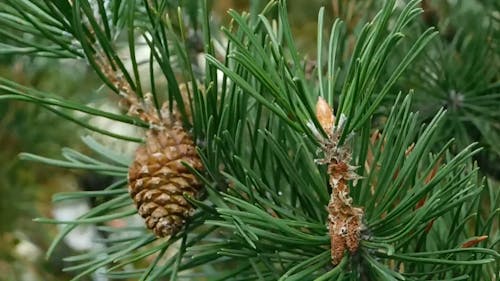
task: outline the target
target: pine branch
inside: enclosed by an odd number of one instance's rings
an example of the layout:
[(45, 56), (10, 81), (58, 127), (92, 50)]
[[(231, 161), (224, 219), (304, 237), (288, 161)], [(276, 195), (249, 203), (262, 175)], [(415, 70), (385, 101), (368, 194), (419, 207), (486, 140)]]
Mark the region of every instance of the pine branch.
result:
[[(498, 243), (498, 192), (488, 182), (484, 185), (470, 159), (480, 151), (473, 143), (455, 154), (448, 152), (453, 141), (438, 142), (447, 117), (445, 110), (439, 110), (427, 125), (420, 125), (418, 115), (411, 112), (413, 95), (398, 95), (377, 132), (372, 122), (381, 105), (435, 34), (431, 28), (412, 39), (410, 25), (421, 12), (419, 1), (411, 1), (399, 10), (393, 0), (387, 1), (377, 16), (360, 30), (355, 47), (347, 60), (339, 58), (346, 35), (340, 20), (333, 23), (327, 48), (326, 73), (322, 72), (324, 14), (321, 10), (318, 19), (318, 76), (308, 80), (288, 22), (286, 1), (271, 1), (257, 17), (230, 11), (234, 24), (218, 34), (211, 29), (206, 0), (201, 6), (201, 26), (206, 63), (202, 78), (195, 74), (196, 65), (189, 56), (182, 9), (174, 10), (168, 1), (50, 1), (41, 3), (24, 0), (6, 2), (0, 6), (10, 29), (22, 18), (19, 28), (37, 38), (45, 35), (43, 44), (34, 46), (32, 40), (9, 41), (9, 52), (85, 58), (110, 91), (125, 97), (129, 107), (136, 105), (139, 118), (108, 113), (18, 85), (4, 79), (0, 80), (1, 99), (16, 99), (35, 103), (96, 132), (114, 135), (83, 122), (71, 113), (75, 111), (148, 128), (146, 152), (123, 156), (89, 137), (82, 139), (92, 152), (88, 155), (67, 148), (62, 151), (62, 160), (22, 153), (24, 159), (71, 169), (79, 169), (116, 176), (116, 182), (99, 192), (80, 192), (56, 195), (54, 201), (93, 197), (101, 199), (99, 204), (78, 219), (67, 221), (37, 219), (41, 222), (65, 224), (48, 252), (49, 256), (65, 236), (79, 224), (98, 224), (99, 229), (108, 235), (100, 240), (106, 247), (67, 258), (67, 271), (75, 272), (75, 280), (105, 267), (107, 277), (155, 280), (163, 277), (220, 280), (429, 280), (493, 279), (500, 255), (494, 250)], [(182, 116), (172, 122), (187, 136), (185, 129), (192, 127), (201, 168), (183, 155), (169, 162), (180, 163), (176, 169), (204, 184), (205, 196), (189, 193), (179, 195), (197, 209), (179, 228), (162, 238), (156, 237), (141, 224), (118, 228), (105, 225), (115, 218), (131, 219), (137, 212), (132, 206), (140, 199), (131, 198), (125, 187), (137, 188), (130, 171), (150, 167), (139, 161), (160, 146), (161, 139), (180, 135), (151, 125), (149, 114), (160, 119), (162, 102), (173, 112), (177, 109)], [(146, 75), (141, 70), (142, 64), (135, 55), (140, 37), (149, 48)], [(348, 228), (356, 243), (346, 242), (345, 234), (336, 232), (335, 223), (350, 224), (355, 216), (357, 226)], [(224, 35), (228, 41), (223, 54), (216, 51), (215, 39)], [(391, 69), (388, 64), (402, 48), (403, 54)], [(161, 91), (156, 76), (167, 82), (168, 91)], [(481, 200), (487, 193), (490, 210), (482, 209)], [(314, 110), (319, 96), (329, 102)], [(113, 136), (138, 142), (137, 136)], [(138, 167), (131, 165), (132, 159), (145, 165)], [(151, 101), (147, 107), (148, 88), (151, 92)], [(180, 85), (187, 83), (185, 96)], [(160, 181), (172, 179), (154, 175)], [(60, 37), (60, 29), (69, 37)], [(122, 49), (130, 55), (122, 58)], [(435, 152), (436, 143), (442, 146)], [(406, 41), (411, 47), (403, 48)]]

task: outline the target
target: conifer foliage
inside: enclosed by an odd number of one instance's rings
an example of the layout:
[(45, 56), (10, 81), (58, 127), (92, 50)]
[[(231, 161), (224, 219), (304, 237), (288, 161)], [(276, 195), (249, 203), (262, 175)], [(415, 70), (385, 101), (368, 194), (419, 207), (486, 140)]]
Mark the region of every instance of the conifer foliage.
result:
[[(80, 169), (115, 177), (115, 182), (99, 191), (55, 194), (54, 201), (99, 197), (99, 204), (78, 219), (67, 221), (39, 218), (38, 222), (65, 225), (46, 254), (50, 256), (63, 238), (79, 224), (95, 224), (106, 234), (99, 249), (66, 258), (68, 272), (74, 272), (74, 281), (95, 272), (117, 279), (160, 280), (336, 280), (498, 280), (499, 266), (498, 210), (500, 195), (493, 181), (485, 180), (471, 158), (482, 149), (472, 142), (461, 151), (449, 150), (454, 140), (441, 141), (440, 135), (448, 113), (441, 108), (425, 125), (412, 109), (412, 93), (398, 93), (398, 81), (404, 81), (438, 33), (432, 27), (416, 35), (414, 26), (422, 12), (419, 0), (408, 1), (402, 7), (393, 0), (386, 0), (377, 14), (352, 35), (338, 18), (327, 28), (324, 9), (319, 10), (316, 74), (306, 73), (306, 62), (297, 47), (288, 20), (287, 1), (270, 1), (258, 15), (229, 11), (232, 25), (218, 29), (212, 25), (207, 1), (188, 1), (179, 7), (171, 1), (100, 1), (81, 0), (61, 1), (9, 0), (0, 3), (1, 53), (17, 54), (86, 61), (105, 86), (104, 92), (117, 95), (124, 110), (120, 115), (0, 79), (0, 100), (30, 101), (93, 132), (139, 144), (139, 149), (125, 156), (88, 135), (81, 138), (91, 152), (87, 155), (67, 147), (59, 160), (26, 153), (20, 154), (23, 159), (71, 169)], [(86, 121), (90, 115), (145, 129), (143, 135), (121, 135)], [(115, 228), (105, 223), (115, 219), (133, 218), (140, 214), (146, 223)], [(193, 60), (192, 36), (202, 37), (204, 61)], [(139, 61), (137, 48), (146, 46), (149, 58)], [(356, 43), (346, 56), (347, 37), (355, 35)], [(381, 106), (390, 93), (396, 96), (391, 107)], [(398, 61), (387, 68), (388, 61)]]

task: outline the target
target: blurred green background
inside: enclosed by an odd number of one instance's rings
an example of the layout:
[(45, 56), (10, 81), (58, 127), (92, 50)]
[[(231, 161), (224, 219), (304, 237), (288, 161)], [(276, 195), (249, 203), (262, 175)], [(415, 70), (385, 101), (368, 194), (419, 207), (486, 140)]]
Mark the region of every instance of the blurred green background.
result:
[[(76, 175), (61, 169), (20, 161), (17, 156), (20, 152), (27, 151), (39, 154), (56, 157), (60, 152), (60, 148), (64, 146), (78, 147), (80, 131), (78, 127), (35, 105), (21, 102), (8, 101), (0, 103), (0, 144), (2, 148), (0, 154), (0, 211), (0, 280), (68, 280), (68, 276), (61, 275), (60, 270), (63, 266), (56, 256), (50, 260), (45, 259), (44, 253), (57, 231), (55, 227), (32, 222), (33, 217), (52, 216), (51, 197), (55, 192), (75, 188)], [(69, 61), (58, 61), (42, 58), (30, 58), (23, 56), (12, 56), (10, 57), (1, 57), (0, 75), (22, 84), (84, 102), (89, 101), (98, 84), (96, 79), (84, 64), (80, 65)]]

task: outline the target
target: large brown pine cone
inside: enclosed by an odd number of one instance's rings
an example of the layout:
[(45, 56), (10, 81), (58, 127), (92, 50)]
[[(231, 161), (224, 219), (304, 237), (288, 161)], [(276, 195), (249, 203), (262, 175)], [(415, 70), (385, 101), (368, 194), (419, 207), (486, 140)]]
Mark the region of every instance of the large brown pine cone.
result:
[(180, 230), (194, 209), (185, 198), (184, 194), (196, 198), (199, 194), (201, 187), (200, 181), (181, 163), (184, 162), (199, 170), (203, 168), (201, 161), (196, 152), (194, 143), (190, 135), (184, 130), (179, 123), (163, 130), (148, 130), (146, 143), (136, 150), (134, 161), (130, 167), (128, 175), (129, 187), (129, 192), (137, 207), (139, 214), (143, 217), (148, 228), (153, 230), (157, 237), (169, 236)]

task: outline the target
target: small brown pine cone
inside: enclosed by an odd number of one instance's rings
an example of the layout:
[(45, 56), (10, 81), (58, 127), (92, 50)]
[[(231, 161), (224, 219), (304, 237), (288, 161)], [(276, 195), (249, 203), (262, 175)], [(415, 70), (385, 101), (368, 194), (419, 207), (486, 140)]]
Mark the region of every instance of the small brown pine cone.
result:
[(184, 194), (197, 198), (201, 189), (201, 182), (181, 163), (184, 162), (199, 170), (203, 168), (201, 161), (196, 152), (194, 143), (191, 137), (180, 124), (175, 123), (171, 126), (163, 130), (150, 130), (147, 134), (146, 143), (138, 148), (135, 153), (135, 158), (129, 169), (128, 177), (129, 185), (129, 192), (136, 205), (138, 212), (145, 220), (146, 226), (154, 232), (156, 236), (161, 237), (169, 236), (180, 230), (185, 223), (186, 219), (191, 215), (194, 209), (185, 198)]

